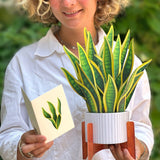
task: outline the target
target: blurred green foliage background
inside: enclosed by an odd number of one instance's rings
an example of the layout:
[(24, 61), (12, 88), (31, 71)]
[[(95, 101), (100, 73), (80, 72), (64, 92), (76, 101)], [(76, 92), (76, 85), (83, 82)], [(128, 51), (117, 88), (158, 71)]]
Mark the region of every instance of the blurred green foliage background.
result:
[[(153, 60), (151, 64), (147, 70), (149, 77), (151, 88), (152, 94), (152, 98), (151, 111), (150, 115), (153, 126), (154, 133), (155, 137), (155, 144), (151, 156), (150, 160), (160, 160), (160, 0), (152, 0), (154, 1), (146, 0), (133, 0), (130, 6), (115, 19), (114, 26), (116, 35), (119, 33), (122, 39), (130, 28), (131, 32), (131, 36), (135, 39), (135, 53), (140, 57), (142, 61), (152, 58)], [(47, 33), (48, 27), (38, 23), (34, 23), (30, 21), (27, 17), (16, 12), (12, 8), (14, 7), (5, 7), (0, 4), (0, 65), (0, 101), (2, 95), (4, 74), (7, 65), (12, 57), (15, 53), (19, 49), (23, 46), (27, 45), (40, 39), (44, 35)], [(110, 27), (103, 26), (104, 30), (108, 31), (106, 30)]]

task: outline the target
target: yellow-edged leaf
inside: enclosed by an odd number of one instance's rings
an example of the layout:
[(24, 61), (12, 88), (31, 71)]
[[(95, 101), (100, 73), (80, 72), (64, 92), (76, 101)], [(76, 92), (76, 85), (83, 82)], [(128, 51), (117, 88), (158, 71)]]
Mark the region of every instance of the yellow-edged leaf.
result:
[(79, 82), (76, 82), (80, 84), (78, 85), (81, 86), (81, 91), (82, 89), (85, 96), (85, 98), (84, 98), (87, 104), (88, 110), (89, 112), (98, 113), (98, 108), (95, 100), (94, 97), (88, 88), (84, 85)]
[(104, 39), (104, 43), (103, 58), (103, 65), (105, 76), (106, 80), (107, 79), (109, 74), (113, 77), (114, 77), (114, 63), (112, 51), (108, 41), (105, 37)]
[(101, 112), (102, 110), (102, 104), (101, 103), (103, 102), (101, 102), (99, 93), (96, 87), (95, 86), (97, 85), (94, 86), (83, 70), (81, 66), (78, 64), (77, 63), (77, 67), (79, 71), (80, 75), (81, 76), (83, 81), (82, 82), (83, 85), (87, 87), (92, 94), (94, 98), (96, 103), (99, 110), (97, 111)]
[(109, 75), (108, 74), (108, 79), (107, 83), (105, 87), (103, 98), (103, 101), (105, 112), (115, 112), (116, 105), (117, 99), (117, 90), (116, 85), (113, 78)]
[(77, 82), (77, 81), (65, 68), (61, 68), (65, 75), (65, 76), (73, 90), (78, 94), (83, 97), (84, 97), (83, 92), (82, 93), (81, 88)]
[(80, 44), (78, 44), (78, 48), (80, 63), (80, 65), (87, 76), (93, 84), (94, 85), (95, 85), (95, 81), (93, 68), (92, 67), (89, 61), (89, 59), (86, 54), (86, 53)]
[(130, 41), (130, 30), (128, 30), (128, 31), (122, 45), (121, 54), (121, 70), (123, 67), (126, 56), (128, 48)]
[(118, 35), (115, 46), (113, 53), (114, 65), (114, 74), (115, 78), (118, 76), (121, 70), (121, 43), (120, 36)]

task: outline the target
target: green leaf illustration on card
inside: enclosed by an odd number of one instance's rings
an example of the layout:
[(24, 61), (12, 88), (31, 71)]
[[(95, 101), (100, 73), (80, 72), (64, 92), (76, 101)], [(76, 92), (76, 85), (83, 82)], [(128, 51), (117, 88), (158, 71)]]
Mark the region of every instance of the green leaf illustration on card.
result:
[(61, 121), (61, 102), (59, 98), (58, 99), (58, 108), (57, 106), (58, 110), (56, 113), (56, 108), (55, 107), (52, 103), (48, 101), (47, 104), (48, 102), (49, 109), (51, 113), (48, 113), (42, 106), (42, 110), (44, 117), (48, 119), (56, 129), (58, 129), (60, 125)]

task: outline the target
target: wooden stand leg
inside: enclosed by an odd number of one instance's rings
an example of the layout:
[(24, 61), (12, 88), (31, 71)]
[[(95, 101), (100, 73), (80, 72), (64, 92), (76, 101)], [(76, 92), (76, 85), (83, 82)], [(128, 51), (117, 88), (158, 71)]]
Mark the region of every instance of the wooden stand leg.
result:
[(82, 122), (82, 149), (83, 155), (83, 159), (86, 159), (88, 154), (87, 153), (87, 142), (85, 140), (85, 122)]
[(135, 135), (134, 126), (134, 122), (129, 121), (128, 123), (127, 121), (127, 142), (126, 143), (122, 143), (121, 146), (122, 149), (127, 148), (132, 157), (135, 159), (136, 155), (135, 150)]
[[(88, 144), (85, 140), (85, 122), (82, 122), (82, 143), (83, 159), (86, 159), (88, 155), (88, 160), (91, 160), (94, 154), (99, 151), (103, 149), (106, 149), (107, 147), (107, 143), (106, 145), (104, 144), (94, 144), (93, 141), (93, 124), (91, 123), (87, 124), (87, 134)], [(132, 157), (135, 159), (135, 139), (134, 126), (134, 122), (129, 122), (131, 121), (127, 122), (127, 141), (126, 143), (122, 143), (121, 145), (122, 149), (127, 148), (129, 151)]]
[(91, 160), (94, 154), (93, 141), (93, 125), (94, 124), (91, 123), (87, 124), (87, 133), (88, 147), (88, 160)]
[(134, 159), (136, 158), (135, 145), (135, 133), (134, 126), (134, 122), (127, 122), (127, 147), (129, 151), (129, 152)]

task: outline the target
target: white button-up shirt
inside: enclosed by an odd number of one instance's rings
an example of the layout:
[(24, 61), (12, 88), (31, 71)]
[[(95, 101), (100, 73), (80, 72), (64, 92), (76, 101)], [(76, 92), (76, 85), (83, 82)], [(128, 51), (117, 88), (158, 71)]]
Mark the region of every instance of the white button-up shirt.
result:
[[(15, 54), (8, 66), (6, 71), (5, 78), (1, 109), (1, 117), (0, 140), (0, 154), (4, 160), (17, 160), (17, 144), (22, 134), (27, 131), (33, 129), (25, 107), (25, 106), (21, 91), (21, 87), (24, 89), (30, 100), (32, 100), (62, 83), (69, 104), (73, 119), (75, 124), (75, 128), (54, 140), (54, 144), (45, 154), (42, 158), (36, 158), (39, 160), (82, 160), (81, 126), (81, 122), (84, 121), (84, 114), (87, 110), (85, 102), (82, 98), (72, 90), (61, 69), (63, 67), (70, 71), (71, 74), (75, 75), (74, 69), (69, 59), (65, 53), (61, 44), (57, 40), (50, 29), (45, 37), (44, 37), (37, 42), (28, 46), (24, 47)], [(138, 83), (135, 91), (127, 109), (130, 114), (130, 119), (135, 122), (135, 133), (137, 138), (145, 142), (150, 153), (153, 145), (153, 136), (151, 124), (149, 118), (150, 101), (151, 97), (150, 93), (150, 89), (146, 72), (145, 72)], [(94, 156), (93, 160), (112, 160), (114, 159), (110, 151), (106, 149), (99, 152)], [(100, 30), (98, 34), (99, 36), (99, 41), (95, 48), (99, 51), (105, 35), (104, 31)], [(135, 56), (134, 68), (141, 64), (140, 60)]]

